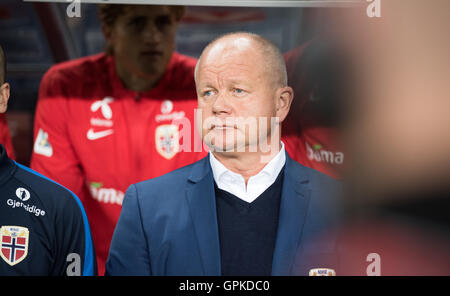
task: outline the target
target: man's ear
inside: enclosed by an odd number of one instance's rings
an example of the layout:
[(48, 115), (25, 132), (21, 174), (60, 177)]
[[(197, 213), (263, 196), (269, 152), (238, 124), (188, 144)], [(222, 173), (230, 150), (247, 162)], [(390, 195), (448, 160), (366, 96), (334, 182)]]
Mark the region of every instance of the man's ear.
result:
[(9, 83), (4, 83), (4, 84), (0, 86), (0, 113), (5, 113), (7, 109), (7, 106), (10, 95), (10, 87)]
[(286, 86), (279, 89), (278, 88), (277, 95), (277, 106), (276, 115), (279, 119), (280, 123), (284, 121), (284, 120), (287, 116), (289, 112), (292, 101), (294, 97), (294, 93), (292, 88), (288, 86)]

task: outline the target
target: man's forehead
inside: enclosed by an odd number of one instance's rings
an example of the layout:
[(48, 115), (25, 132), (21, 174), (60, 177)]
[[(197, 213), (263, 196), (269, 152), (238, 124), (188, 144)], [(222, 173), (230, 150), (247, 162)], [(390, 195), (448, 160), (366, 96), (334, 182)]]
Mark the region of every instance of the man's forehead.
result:
[(253, 79), (257, 77), (259, 72), (261, 68), (245, 59), (243, 56), (242, 59), (229, 59), (225, 58), (218, 60), (214, 60), (206, 61), (200, 66), (198, 76), (203, 80), (217, 79), (236, 80), (236, 81), (243, 80)]
[(228, 36), (216, 41), (215, 43), (211, 45), (210, 50), (220, 51), (227, 50), (231, 50), (233, 49), (239, 51), (239, 50), (243, 51), (248, 49), (254, 47), (254, 41), (252, 41), (249, 37), (245, 36), (241, 36), (237, 35), (239, 36)]
[(253, 69), (247, 65), (241, 65), (237, 64), (227, 65), (222, 65), (214, 66), (216, 65), (210, 65), (205, 67), (200, 71), (199, 76), (202, 80), (209, 80), (224, 79), (228, 81), (238, 81), (247, 80), (252, 77), (257, 75)]
[(221, 84), (225, 83), (227, 84), (240, 85), (244, 84), (247, 85), (259, 82), (266, 77), (266, 72), (264, 72), (262, 67), (256, 66), (249, 63), (242, 64), (238, 63), (225, 63), (221, 64), (214, 64), (206, 65), (200, 69), (197, 78), (197, 87), (203, 87), (213, 85), (217, 83)]
[(218, 40), (207, 49), (206, 55), (222, 55), (226, 56), (228, 55), (243, 54), (249, 51), (256, 51), (255, 42), (249, 38), (245, 36), (233, 36), (227, 37)]
[(204, 67), (215, 67), (219, 68), (224, 67), (230, 67), (235, 66), (244, 68), (249, 67), (256, 67), (255, 63), (260, 63), (260, 56), (257, 51), (251, 45), (247, 39), (239, 39), (237, 40), (232, 40), (231, 42), (227, 42), (219, 43), (215, 44), (205, 52), (201, 59), (201, 65)]

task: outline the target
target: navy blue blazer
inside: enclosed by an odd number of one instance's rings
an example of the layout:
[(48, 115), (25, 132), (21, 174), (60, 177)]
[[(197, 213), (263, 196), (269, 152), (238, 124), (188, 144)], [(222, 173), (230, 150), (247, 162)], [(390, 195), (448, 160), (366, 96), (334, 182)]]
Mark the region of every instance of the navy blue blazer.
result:
[[(194, 163), (157, 178), (131, 185), (126, 192), (120, 217), (114, 232), (106, 265), (106, 275), (221, 275), (220, 247), (217, 220), (213, 173), (208, 156)], [(272, 275), (307, 275), (311, 268), (332, 268), (336, 265), (334, 253), (336, 248), (335, 236), (330, 234), (325, 240), (322, 234), (327, 230), (336, 227), (339, 219), (339, 207), (337, 198), (338, 182), (319, 172), (293, 161), (286, 152), (286, 160), (277, 234), (272, 266)]]

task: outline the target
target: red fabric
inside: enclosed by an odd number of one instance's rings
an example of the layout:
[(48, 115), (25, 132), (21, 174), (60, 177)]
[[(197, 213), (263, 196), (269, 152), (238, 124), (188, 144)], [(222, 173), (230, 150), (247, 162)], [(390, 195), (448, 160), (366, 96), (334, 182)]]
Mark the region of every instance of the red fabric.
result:
[(286, 150), (293, 159), (306, 166), (319, 171), (335, 179), (341, 179), (344, 163), (344, 153), (340, 149), (336, 137), (336, 131), (334, 128), (320, 127), (307, 127), (295, 134), (288, 134), (282, 137)]
[(15, 156), (12, 141), (10, 134), (10, 132), (6, 118), (5, 114), (0, 114), (0, 144), (3, 144), (7, 151), (8, 155), (11, 159), (15, 159)]
[(310, 94), (305, 85), (305, 78), (308, 74), (302, 67), (300, 63), (306, 48), (310, 43), (307, 43), (284, 54), (288, 75), (288, 83), (294, 90), (294, 99), (292, 103), (290, 111), (282, 126), (282, 140), (284, 141), (286, 150), (293, 159), (306, 166), (317, 170), (333, 178), (337, 179), (341, 178), (344, 165), (344, 152), (340, 149), (338, 131), (335, 127), (322, 126), (315, 123), (314, 118), (314, 114), (308, 114), (305, 110), (307, 106)]
[[(205, 156), (206, 152), (194, 152), (193, 144), (198, 144), (196, 151), (202, 150), (199, 137), (194, 141), (194, 110), (197, 106), (197, 102), (193, 75), (196, 60), (175, 53), (170, 61), (167, 72), (155, 88), (145, 93), (139, 93), (125, 89), (116, 73), (113, 58), (102, 54), (87, 57), (53, 66), (44, 76), (41, 83), (35, 120), (34, 133), (35, 143), (31, 164), (32, 168), (62, 184), (74, 192), (82, 201), (88, 216), (97, 255), (99, 274), (103, 275), (111, 238), (121, 210), (121, 201), (128, 186), (134, 183), (159, 176), (196, 161)], [(170, 127), (173, 117), (178, 114), (185, 123), (192, 124), (179, 128), (180, 145), (186, 142), (189, 133), (192, 139), (190, 147), (192, 152), (179, 152), (172, 156), (164, 152), (174, 149), (177, 137), (175, 132), (170, 133)], [(173, 146), (161, 146), (158, 153), (157, 145), (162, 139)], [(100, 101), (107, 97), (114, 99), (102, 107)]]

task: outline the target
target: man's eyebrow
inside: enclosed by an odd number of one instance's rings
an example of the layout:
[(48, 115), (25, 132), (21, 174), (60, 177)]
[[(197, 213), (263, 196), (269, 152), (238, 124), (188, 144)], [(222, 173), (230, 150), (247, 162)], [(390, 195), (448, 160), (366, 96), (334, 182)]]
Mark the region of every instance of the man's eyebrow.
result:
[(215, 88), (212, 84), (208, 82), (209, 83), (201, 83), (200, 82), (199, 87), (204, 88)]
[(232, 84), (245, 84), (245, 82), (241, 80), (237, 79), (231, 79), (228, 81)]

